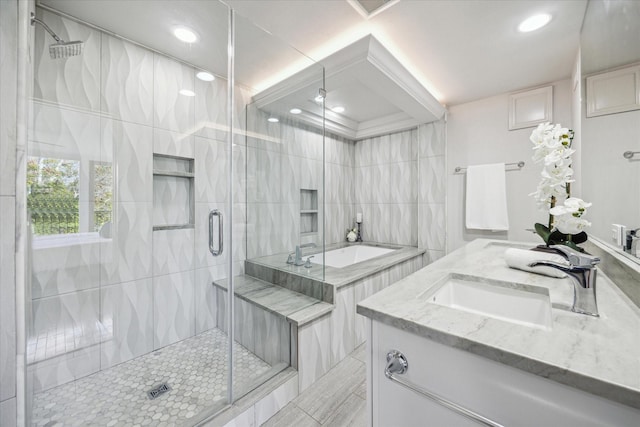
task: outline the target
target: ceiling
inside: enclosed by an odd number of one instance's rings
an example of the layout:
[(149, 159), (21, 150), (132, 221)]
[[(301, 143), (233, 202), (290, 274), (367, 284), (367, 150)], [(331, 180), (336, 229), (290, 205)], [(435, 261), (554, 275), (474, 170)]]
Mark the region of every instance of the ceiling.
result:
[[(319, 60), (371, 33), (443, 104), (455, 105), (497, 94), (528, 88), (569, 77), (577, 54), (580, 29), (588, 0), (459, 0), (439, 1), (401, 0), (367, 18), (346, 0), (225, 0), (237, 12), (236, 33), (236, 80), (259, 92), (313, 63), (310, 59)], [(41, 3), (222, 76), (226, 75), (226, 48), (227, 18), (224, 5), (214, 1), (188, 0), (91, 0), (40, 0)], [(525, 17), (542, 12), (553, 14), (552, 22), (541, 30), (530, 33), (519, 33), (516, 28)], [(178, 24), (195, 28), (201, 41), (188, 46), (173, 37), (170, 30)]]
[[(226, 2), (239, 13), (316, 60), (320, 59), (371, 32), (441, 102), (448, 105), (460, 104), (493, 95), (535, 86), (569, 77), (578, 51), (580, 29), (588, 0), (510, 0), (459, 0), (437, 1), (401, 0), (369, 19), (365, 18), (345, 0), (313, 0), (309, 1), (287, 0), (227, 0)], [(519, 33), (516, 28), (520, 22), (531, 15), (543, 12), (549, 13), (554, 17), (549, 25), (538, 31), (530, 33)]]

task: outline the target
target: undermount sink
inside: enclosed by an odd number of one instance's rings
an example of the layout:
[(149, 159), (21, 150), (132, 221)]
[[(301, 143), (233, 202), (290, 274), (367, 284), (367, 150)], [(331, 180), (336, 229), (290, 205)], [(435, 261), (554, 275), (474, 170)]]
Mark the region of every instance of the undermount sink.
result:
[(430, 303), (498, 319), (521, 325), (545, 329), (551, 329), (552, 323), (551, 304), (547, 288), (510, 282), (501, 281), (472, 276), (450, 273), (435, 286), (435, 290), (431, 289), (427, 294)]

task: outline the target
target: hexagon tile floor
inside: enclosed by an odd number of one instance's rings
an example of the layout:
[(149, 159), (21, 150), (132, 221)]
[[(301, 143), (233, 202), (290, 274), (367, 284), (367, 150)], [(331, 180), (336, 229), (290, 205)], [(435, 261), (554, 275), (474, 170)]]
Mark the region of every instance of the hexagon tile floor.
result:
[[(142, 426), (146, 425), (161, 426), (188, 425), (190, 419), (218, 402), (222, 403), (226, 397), (228, 336), (216, 328), (199, 335), (83, 378), (37, 394), (33, 397), (32, 424), (36, 426)], [(243, 347), (236, 343), (234, 348), (236, 387), (249, 384), (258, 376), (266, 374), (272, 367)], [(147, 391), (162, 382), (168, 382), (172, 390), (151, 401), (147, 396)]]

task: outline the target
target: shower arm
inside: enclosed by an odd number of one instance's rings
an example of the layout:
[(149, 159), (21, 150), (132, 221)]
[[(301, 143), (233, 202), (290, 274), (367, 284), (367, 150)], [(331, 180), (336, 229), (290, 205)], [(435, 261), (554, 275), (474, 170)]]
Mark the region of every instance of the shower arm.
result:
[(36, 18), (34, 13), (32, 11), (31, 16), (31, 23), (32, 27), (36, 23), (40, 24), (55, 40), (55, 41), (59, 43), (64, 42), (61, 38), (56, 35), (44, 22), (37, 18)]

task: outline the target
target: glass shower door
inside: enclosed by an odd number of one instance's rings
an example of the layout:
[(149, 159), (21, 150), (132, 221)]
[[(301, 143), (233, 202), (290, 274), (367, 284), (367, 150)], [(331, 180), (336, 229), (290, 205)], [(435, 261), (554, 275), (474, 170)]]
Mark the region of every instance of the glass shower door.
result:
[[(31, 223), (30, 256), (32, 279), (28, 291), (28, 377), (31, 424), (54, 423), (104, 425), (133, 425), (150, 419), (171, 424), (192, 424), (224, 408), (230, 401), (231, 344), (228, 328), (229, 298), (224, 290), (225, 280), (232, 276), (229, 160), (231, 151), (228, 108), (229, 9), (220, 2), (183, 1), (178, 10), (168, 2), (127, 1), (71, 2), (44, 0), (35, 10), (37, 17), (65, 40), (83, 41), (82, 54), (60, 59), (49, 56), (49, 45), (55, 43), (41, 25), (34, 26), (34, 84), (28, 146), (28, 206)], [(198, 39), (190, 44), (170, 35), (181, 24), (191, 26)], [(148, 16), (144, 31), (127, 25), (117, 16)], [(154, 37), (168, 32), (171, 39)]]

